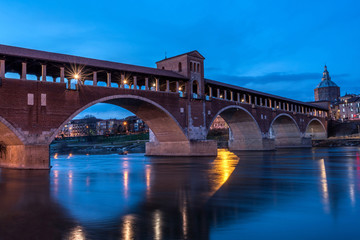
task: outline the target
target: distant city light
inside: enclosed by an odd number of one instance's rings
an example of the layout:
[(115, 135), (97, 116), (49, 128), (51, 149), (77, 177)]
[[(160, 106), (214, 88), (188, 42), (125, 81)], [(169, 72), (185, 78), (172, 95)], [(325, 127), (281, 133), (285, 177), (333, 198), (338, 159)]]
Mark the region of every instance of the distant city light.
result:
[(80, 78), (79, 74), (74, 74), (74, 79), (78, 80)]

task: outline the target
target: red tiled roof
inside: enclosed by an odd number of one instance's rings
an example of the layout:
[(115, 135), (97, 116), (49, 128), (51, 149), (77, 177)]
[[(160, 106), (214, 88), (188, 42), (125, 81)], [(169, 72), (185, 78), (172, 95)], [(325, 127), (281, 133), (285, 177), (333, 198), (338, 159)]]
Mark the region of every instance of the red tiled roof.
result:
[(155, 75), (174, 78), (187, 79), (187, 78), (175, 72), (161, 69), (152, 68), (133, 65), (114, 62), (94, 59), (63, 54), (49, 52), (30, 49), (10, 46), (0, 44), (0, 56), (11, 56), (24, 58), (35, 59), (52, 62), (68, 63), (73, 64), (77, 64), (95, 67), (99, 68), (130, 72), (135, 72), (144, 74)]

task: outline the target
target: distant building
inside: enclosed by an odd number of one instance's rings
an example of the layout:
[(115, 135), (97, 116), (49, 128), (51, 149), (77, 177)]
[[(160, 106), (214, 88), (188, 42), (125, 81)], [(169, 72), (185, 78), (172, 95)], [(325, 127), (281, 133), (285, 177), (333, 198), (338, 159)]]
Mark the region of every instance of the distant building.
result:
[(94, 136), (95, 135), (106, 135), (125, 134), (132, 133), (147, 132), (149, 128), (142, 120), (135, 116), (130, 116), (124, 119), (108, 119), (106, 120), (98, 119), (92, 116), (88, 116), (83, 119), (79, 119), (73, 120), (68, 123), (64, 127), (60, 132), (57, 137), (59, 138), (66, 137)]
[(94, 116), (88, 115), (84, 117), (86, 118), (80, 119), (76, 119), (71, 121), (67, 124), (64, 127), (59, 133), (57, 137), (72, 137), (87, 136), (96, 135), (96, 125), (97, 121), (101, 121)]
[(350, 96), (345, 96), (341, 98), (342, 100), (338, 103), (338, 107), (339, 117), (341, 120), (360, 120), (360, 98), (359, 96), (355, 96), (349, 97)]
[(329, 72), (327, 71), (327, 67), (325, 64), (322, 80), (314, 90), (315, 97), (315, 101), (323, 101), (332, 102), (337, 101), (337, 100), (340, 96), (340, 88), (332, 81)]
[(211, 126), (210, 125), (210, 130), (214, 130), (227, 129), (230, 127), (228, 125), (223, 118), (219, 115), (215, 118), (215, 119)]

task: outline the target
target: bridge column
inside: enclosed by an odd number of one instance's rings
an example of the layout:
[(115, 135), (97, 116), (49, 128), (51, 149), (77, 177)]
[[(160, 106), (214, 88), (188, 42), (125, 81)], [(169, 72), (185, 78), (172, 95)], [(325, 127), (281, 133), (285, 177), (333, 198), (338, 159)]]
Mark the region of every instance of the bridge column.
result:
[(145, 90), (149, 90), (149, 81), (147, 76), (145, 79)]
[(249, 96), (249, 104), (252, 104), (252, 99), (251, 95), (247, 95)]
[(265, 107), (268, 107), (268, 99), (265, 98), (264, 100), (265, 104)]
[(47, 145), (8, 145), (5, 152), (0, 159), (0, 166), (9, 168), (28, 169), (50, 169), (49, 146)]
[(244, 103), (247, 103), (246, 94), (243, 94), (243, 97)]
[(258, 105), (257, 96), (255, 96), (254, 99), (254, 104), (257, 105)]
[(179, 85), (179, 81), (176, 81), (176, 88), (175, 92), (178, 93), (180, 91), (179, 87), (180, 89)]
[(169, 80), (166, 80), (166, 92), (169, 92), (170, 90), (170, 85)]
[(159, 80), (160, 79), (156, 78), (155, 86), (155, 90), (158, 91), (160, 91), (160, 87)]
[(217, 88), (217, 98), (220, 98), (220, 90), (221, 89)]
[(111, 73), (107, 72), (107, 87), (111, 87)]
[(269, 99), (269, 108), (272, 108), (272, 99)]
[(123, 74), (121, 74), (121, 81), (119, 86), (120, 88), (124, 88), (125, 86), (125, 75)]
[(42, 67), (41, 76), (42, 77), (41, 81), (46, 81), (46, 66), (47, 65), (43, 64), (40, 66)]
[(211, 100), (212, 96), (212, 87), (209, 86), (208, 89), (209, 87), (209, 97)]
[(233, 101), (233, 91), (230, 91), (230, 100)]
[(133, 79), (133, 87), (134, 85), (133, 89), (136, 90), (137, 88), (137, 76), (134, 76)]
[(224, 99), (227, 99), (227, 90), (224, 90)]
[(27, 63), (26, 62), (22, 62), (22, 69), (21, 76), (21, 80), (26, 80), (27, 68)]
[(0, 76), (1, 78), (5, 78), (5, 60), (1, 59), (0, 62)]
[(97, 72), (95, 71), (93, 71), (93, 86), (97, 86)]
[(60, 83), (64, 83), (65, 82), (64, 79), (65, 74), (64, 67), (60, 67)]
[(241, 102), (240, 95), (240, 93), (237, 93), (237, 102)]

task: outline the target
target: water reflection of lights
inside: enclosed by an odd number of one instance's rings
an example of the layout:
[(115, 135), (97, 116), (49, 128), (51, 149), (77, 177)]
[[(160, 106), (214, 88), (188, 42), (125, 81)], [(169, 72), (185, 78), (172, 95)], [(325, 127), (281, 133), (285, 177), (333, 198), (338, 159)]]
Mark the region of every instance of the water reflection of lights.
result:
[(59, 171), (58, 170), (54, 170), (54, 191), (56, 195), (58, 193), (59, 181), (59, 177), (58, 179), (59, 175)]
[(329, 197), (328, 186), (326, 170), (325, 165), (325, 161), (324, 159), (320, 159), (319, 163), (320, 165), (320, 169), (321, 177), (320, 181), (321, 185), (321, 189), (323, 201), (324, 207), (326, 212), (329, 212)]
[(123, 217), (122, 230), (122, 236), (124, 240), (127, 240), (134, 239), (134, 220), (135, 220), (133, 215), (127, 215)]
[(68, 159), (70, 159), (73, 155), (74, 154), (70, 153), (67, 158)]
[(163, 239), (162, 238), (162, 231), (161, 233), (162, 223), (161, 212), (158, 210), (157, 209), (154, 213), (153, 220), (154, 236), (154, 239), (157, 240)]
[(354, 170), (352, 166), (349, 166), (348, 169), (349, 186), (349, 192), (351, 203), (354, 208), (355, 205), (355, 179), (354, 174), (355, 174)]
[(148, 165), (148, 163), (145, 167), (146, 187), (146, 194), (148, 197), (150, 193), (151, 177), (151, 165)]
[(183, 235), (184, 239), (189, 239), (187, 238), (188, 234), (188, 228), (187, 211), (187, 202), (185, 197), (183, 197), (182, 207), (181, 205), (180, 210), (181, 208), (182, 221), (183, 225), (182, 223)]
[(54, 159), (58, 159), (58, 153), (55, 153), (54, 158)]
[(90, 176), (87, 176), (86, 179), (86, 186), (89, 187), (90, 185)]
[(72, 191), (73, 178), (73, 174), (72, 170), (69, 170), (68, 175), (69, 189), (69, 193), (73, 192)]
[(129, 178), (128, 161), (124, 161), (123, 164), (123, 176), (124, 192), (124, 196), (127, 200), (128, 196), (128, 190)]
[(214, 194), (228, 179), (234, 170), (240, 159), (240, 158), (233, 153), (227, 150), (223, 149), (219, 149), (217, 158), (213, 161), (213, 166), (210, 172), (210, 179), (212, 183), (212, 194)]
[(68, 239), (75, 240), (84, 240), (86, 239), (85, 234), (81, 226), (76, 226), (70, 233)]
[(356, 167), (357, 175), (358, 187), (358, 191), (360, 191), (360, 157), (358, 151), (356, 154)]

